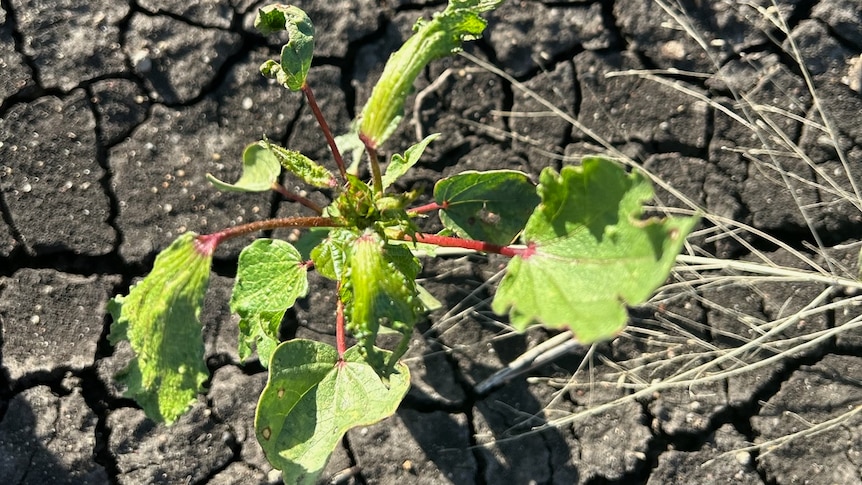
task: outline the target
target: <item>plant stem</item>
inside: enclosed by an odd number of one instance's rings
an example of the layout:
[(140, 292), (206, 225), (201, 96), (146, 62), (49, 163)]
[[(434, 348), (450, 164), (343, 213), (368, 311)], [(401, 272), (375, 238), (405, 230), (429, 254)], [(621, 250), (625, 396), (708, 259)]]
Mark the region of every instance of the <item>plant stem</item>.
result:
[(427, 204), (420, 206), (407, 210), (407, 215), (416, 215), (434, 211), (437, 210), (446, 209), (446, 204), (441, 205), (434, 202), (432, 202)]
[(265, 230), (284, 228), (336, 227), (342, 226), (343, 222), (339, 220), (328, 217), (312, 216), (314, 217), (295, 217), (268, 219), (245, 224), (225, 229), (216, 233), (201, 235), (197, 236), (197, 242), (200, 252), (208, 251), (210, 255), (216, 246), (225, 240)]
[(359, 136), (365, 146), (370, 160), (370, 166), (372, 174), (373, 187), (375, 194), (380, 194), (383, 192), (382, 179), (377, 153), (374, 142), (366, 137), (361, 132)]
[(346, 167), (342, 157), (329, 127), (317, 103), (311, 88), (306, 82), (301, 88), (306, 97), (313, 112), (322, 130), (331, 150), (343, 180), (346, 180)]
[[(347, 347), (346, 343), (344, 309), (344, 303), (340, 297), (337, 300), (336, 336), (336, 345), (338, 356), (338, 362), (340, 363), (344, 361), (343, 357)], [(340, 282), (337, 286), (340, 291)]]
[(323, 214), (323, 209), (311, 200), (303, 196), (290, 191), (281, 184), (277, 182), (273, 182), (272, 189), (280, 194), (287, 199), (298, 203), (310, 209), (319, 215)]
[(412, 337), (412, 331), (407, 333), (402, 334), (402, 337), (398, 344), (390, 356), (386, 364), (385, 375), (389, 375), (393, 373), (395, 369), (395, 366), (400, 358), (406, 353), (409, 348), (410, 341)]
[(452, 237), (421, 233), (417, 233), (413, 235), (405, 234), (401, 237), (405, 240), (445, 247), (454, 247), (490, 253), (494, 253), (509, 257), (519, 256), (526, 258), (535, 253), (535, 248), (532, 244), (525, 247), (515, 246), (504, 246), (482, 241)]

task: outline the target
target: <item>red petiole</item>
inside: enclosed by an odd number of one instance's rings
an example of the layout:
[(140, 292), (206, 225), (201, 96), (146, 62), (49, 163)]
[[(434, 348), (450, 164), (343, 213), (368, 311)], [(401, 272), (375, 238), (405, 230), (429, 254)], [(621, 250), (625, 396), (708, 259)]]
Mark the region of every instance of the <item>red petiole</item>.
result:
[(314, 216), (310, 217), (295, 217), (268, 219), (245, 224), (229, 228), (215, 233), (200, 235), (196, 237), (196, 247), (201, 254), (212, 255), (219, 244), (226, 240), (260, 231), (284, 228), (338, 227), (343, 225), (342, 221), (328, 217)]
[(441, 205), (435, 202), (432, 202), (427, 204), (410, 209), (407, 211), (408, 215), (416, 215), (430, 212), (438, 210), (444, 210), (447, 208), (447, 204), (445, 203)]
[(402, 236), (404, 240), (435, 245), (443, 247), (454, 247), (490, 253), (500, 254), (509, 257), (519, 256), (526, 258), (535, 253), (535, 246), (531, 244), (525, 247), (515, 247), (510, 245), (506, 246), (476, 240), (466, 239), (455, 237), (421, 233), (415, 233), (413, 236), (406, 234)]
[[(344, 308), (344, 304), (340, 296), (337, 300), (336, 331), (336, 345), (338, 356), (338, 364), (343, 366), (344, 360), (344, 354), (347, 348), (346, 341), (345, 325)], [(339, 285), (338, 284), (340, 290), (340, 283)]]

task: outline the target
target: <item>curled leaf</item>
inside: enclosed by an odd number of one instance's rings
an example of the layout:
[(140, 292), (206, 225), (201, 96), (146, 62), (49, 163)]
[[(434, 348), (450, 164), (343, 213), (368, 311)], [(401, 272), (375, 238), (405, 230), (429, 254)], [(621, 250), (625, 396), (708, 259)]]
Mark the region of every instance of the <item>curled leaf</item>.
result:
[(374, 348), (375, 341), (381, 327), (391, 328), (408, 337), (413, 326), (425, 309), (415, 282), (421, 268), (420, 264), (407, 247), (386, 244), (376, 233), (368, 231), (353, 242), (349, 255), (349, 269), (342, 280), (341, 297), (344, 302), (348, 329), (357, 339), (359, 348), (365, 353), (370, 364), (385, 373), (385, 367), (381, 356)]
[(257, 29), (265, 35), (284, 30), (288, 32), (289, 40), (282, 48), (280, 65), (273, 61), (268, 61), (261, 66), (261, 72), (264, 76), (273, 78), (286, 87), (294, 91), (302, 89), (307, 77), (313, 55), (314, 45), (314, 26), (307, 14), (299, 8), (291, 5), (275, 4), (259, 9), (254, 24)]
[(199, 316), (209, 278), (212, 253), (197, 244), (196, 234), (188, 232), (180, 236), (166, 249), (157, 256), (153, 269), (143, 280), (132, 287), (127, 296), (116, 296), (109, 302), (108, 309), (114, 319), (108, 339), (113, 346), (121, 340), (128, 340), (135, 355), (127, 368), (118, 375), (118, 380), (129, 388), (124, 395), (134, 398), (152, 420), (171, 424), (194, 402), (209, 374), (204, 361), (204, 349)]
[(243, 170), (240, 179), (233, 184), (223, 182), (208, 173), (207, 178), (218, 190), (229, 191), (260, 192), (270, 190), (277, 180), (281, 170), (281, 166), (278, 160), (270, 150), (259, 142), (247, 146), (242, 154), (243, 164)]
[(453, 54), (459, 50), (463, 41), (472, 40), (480, 37), (486, 26), (486, 22), (479, 14), (493, 9), (502, 3), (502, 0), (451, 0), (443, 12), (436, 13), (430, 21), (419, 21), (414, 27), (414, 33), (387, 61), (383, 72), (361, 114), (360, 136), (373, 147), (381, 145), (394, 131), (403, 112), (403, 106), (417, 76), (430, 61)]
[(308, 184), (320, 188), (331, 188), (337, 186), (337, 181), (334, 175), (324, 167), (299, 152), (287, 149), (272, 143), (265, 139), (259, 143), (269, 151), (284, 168)]

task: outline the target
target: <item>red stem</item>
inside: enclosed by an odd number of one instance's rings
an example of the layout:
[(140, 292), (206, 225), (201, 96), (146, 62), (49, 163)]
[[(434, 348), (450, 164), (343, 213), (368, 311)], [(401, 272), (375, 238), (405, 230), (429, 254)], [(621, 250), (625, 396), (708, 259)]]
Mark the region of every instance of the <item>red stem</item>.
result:
[(311, 88), (306, 82), (301, 88), (307, 99), (316, 119), (322, 130), (331, 150), (343, 180), (346, 180), (346, 167), (342, 157), (338, 149), (330, 129), (317, 103)]
[(436, 202), (432, 202), (427, 204), (410, 209), (407, 211), (408, 215), (413, 215), (425, 213), (430, 212), (437, 210), (446, 209), (445, 203), (444, 205), (437, 204)]
[(315, 203), (309, 199), (300, 195), (290, 191), (281, 184), (277, 182), (273, 182), (272, 189), (280, 194), (287, 199), (298, 203), (314, 211), (319, 215), (323, 214), (323, 209)]
[(345, 361), (343, 357), (346, 350), (345, 322), (344, 313), (344, 303), (339, 296), (337, 303), (336, 336), (336, 345), (338, 356), (338, 362), (341, 363)]
[(454, 247), (479, 251), (489, 253), (494, 253), (509, 257), (520, 256), (526, 258), (535, 253), (535, 248), (532, 244), (525, 247), (504, 246), (482, 241), (452, 237), (421, 233), (417, 233), (413, 236), (405, 234), (402, 238), (408, 241), (413, 241), (430, 244), (443, 247)]
[(201, 235), (197, 236), (197, 245), (200, 252), (211, 255), (217, 245), (225, 240), (265, 230), (284, 228), (336, 227), (344, 225), (340, 220), (327, 217), (312, 216), (314, 217), (295, 217), (268, 219), (249, 223), (225, 229), (216, 233)]

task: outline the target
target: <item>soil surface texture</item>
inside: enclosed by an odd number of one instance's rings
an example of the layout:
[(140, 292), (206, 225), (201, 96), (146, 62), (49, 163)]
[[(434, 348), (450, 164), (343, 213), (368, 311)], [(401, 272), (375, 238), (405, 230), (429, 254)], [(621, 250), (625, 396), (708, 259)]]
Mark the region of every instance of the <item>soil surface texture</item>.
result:
[[(862, 484), (862, 337), (857, 279), (862, 220), (862, 8), (857, 0), (799, 0), (735, 2), (640, 0), (509, 1), (491, 14), (485, 37), (466, 46), (467, 54), (433, 62), (417, 82), (401, 127), (383, 147), (386, 158), (431, 132), (443, 133), (399, 188), (424, 189), (423, 204), (437, 179), (465, 170), (516, 169), (536, 177), (544, 167), (575, 163), (585, 154), (604, 153), (632, 161), (652, 176), (658, 191), (654, 211), (699, 212), (702, 219), (671, 282), (649, 305), (631, 309), (631, 325), (620, 337), (591, 349), (572, 346), (561, 357), (488, 388), (485, 380), (558, 332), (537, 328), (518, 335), (488, 306), (506, 258), (477, 255), (426, 258), (421, 282), (444, 306), (418, 325), (406, 361), (412, 372), (412, 389), (394, 417), (349, 432), (330, 460), (321, 482), (352, 484)], [(254, 438), (254, 409), (267, 374), (258, 361), (239, 363), (236, 318), (228, 308), (238, 254), (250, 238), (219, 247), (202, 317), (210, 376), (207, 393), (172, 427), (153, 424), (113, 380), (131, 356), (129, 346), (108, 344), (107, 301), (147, 274), (158, 252), (184, 231), (202, 233), (275, 216), (310, 215), (302, 207), (270, 194), (221, 193), (206, 181), (207, 172), (226, 182), (239, 178), (242, 148), (263, 136), (335, 167), (305, 100), (260, 76), (260, 63), (277, 57), (283, 39), (261, 37), (252, 27), (255, 11), (266, 3), (247, 0), (0, 0), (0, 482), (7, 484), (232, 484), (281, 483)], [(387, 58), (409, 35), (415, 21), (445, 7), (437, 0), (298, 0), (317, 26), (316, 55), (309, 80), (332, 130), (342, 134), (363, 105)], [(312, 274), (311, 293), (284, 317), (283, 338), (311, 338), (334, 344), (334, 285)], [(742, 266), (696, 264), (698, 257), (787, 271), (750, 273)], [(508, 75), (504, 78), (471, 60), (487, 61)], [(325, 205), (329, 193), (310, 191), (309, 198)]]

